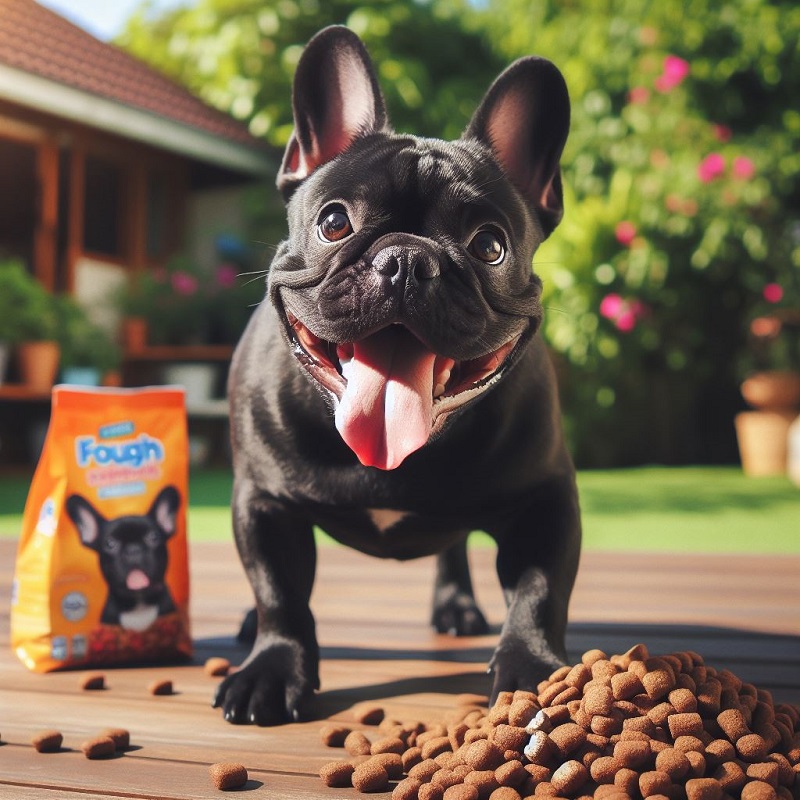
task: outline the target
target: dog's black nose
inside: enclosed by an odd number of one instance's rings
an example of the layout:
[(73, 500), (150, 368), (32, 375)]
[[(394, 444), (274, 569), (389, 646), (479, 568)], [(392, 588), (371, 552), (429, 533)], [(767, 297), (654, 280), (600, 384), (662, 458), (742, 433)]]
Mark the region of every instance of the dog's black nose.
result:
[(380, 274), (391, 278), (394, 284), (405, 284), (407, 280), (417, 283), (435, 278), (440, 275), (440, 266), (434, 255), (420, 248), (409, 246), (392, 245), (385, 248), (377, 253), (372, 262), (373, 268)]

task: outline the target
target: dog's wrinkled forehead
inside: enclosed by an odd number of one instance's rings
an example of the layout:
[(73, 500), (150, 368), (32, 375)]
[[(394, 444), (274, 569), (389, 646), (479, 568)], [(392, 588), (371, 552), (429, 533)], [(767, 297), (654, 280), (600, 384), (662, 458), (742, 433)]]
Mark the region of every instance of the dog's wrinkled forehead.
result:
[(358, 212), (366, 221), (391, 214), (394, 229), (424, 235), (431, 226), (447, 227), (452, 235), (459, 233), (454, 227), (492, 222), (505, 228), (519, 244), (543, 238), (524, 201), (504, 174), (489, 150), (478, 142), (462, 141), (453, 142), (389, 134), (375, 134), (357, 141), (344, 153), (315, 172), (300, 189), (290, 203), (290, 223), (306, 225), (310, 217), (330, 203), (342, 202)]

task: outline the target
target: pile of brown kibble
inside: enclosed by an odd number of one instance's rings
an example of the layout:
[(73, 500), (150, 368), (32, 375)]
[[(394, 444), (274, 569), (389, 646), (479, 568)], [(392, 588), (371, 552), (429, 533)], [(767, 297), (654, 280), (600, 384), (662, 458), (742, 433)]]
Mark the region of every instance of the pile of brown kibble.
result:
[(653, 658), (641, 643), (622, 655), (608, 656), (598, 649), (585, 652), (580, 663), (557, 670), (533, 692), (503, 692), (490, 710), (475, 704), (469, 695), (445, 723), (426, 724), (384, 718), (371, 739), (362, 731), (329, 724), (322, 729), (322, 740), (331, 747), (344, 747), (350, 758), (325, 764), (319, 774), (327, 786), (351, 786), (362, 792), (392, 791), (392, 800), (522, 800), (536, 797), (611, 800), (800, 800), (800, 710), (792, 705), (774, 704), (770, 693), (745, 682), (726, 669), (716, 670), (690, 650)]

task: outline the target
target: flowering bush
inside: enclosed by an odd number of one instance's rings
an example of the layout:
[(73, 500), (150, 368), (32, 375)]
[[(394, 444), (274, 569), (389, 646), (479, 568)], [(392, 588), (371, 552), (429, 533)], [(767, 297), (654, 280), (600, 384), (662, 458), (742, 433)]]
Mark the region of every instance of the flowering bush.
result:
[(209, 271), (204, 271), (185, 257), (174, 258), (164, 269), (144, 270), (135, 275), (120, 297), (121, 309), (125, 315), (144, 317), (148, 322), (148, 335), (151, 344), (181, 345), (204, 344), (234, 344), (241, 334), (253, 309), (263, 295), (263, 280), (251, 280), (247, 274), (240, 274), (240, 266), (225, 261)]
[[(737, 455), (732, 419), (742, 403), (737, 386), (763, 349), (750, 333), (750, 321), (763, 316), (775, 286), (781, 289), (780, 308), (800, 309), (800, 114), (787, 100), (800, 90), (800, 63), (792, 55), (800, 33), (800, 9), (764, 0), (720, 4), (706, 0), (688, 6), (621, 1), (610, 17), (607, 4), (594, 0), (568, 4), (545, 2), (534, 7), (522, 0), (491, 0), (482, 19), (511, 58), (534, 52), (553, 59), (564, 71), (573, 101), (572, 130), (564, 158), (565, 218), (537, 254), (535, 267), (545, 281), (545, 335), (557, 358), (567, 423), (578, 463), (589, 467), (624, 463), (733, 460)], [(790, 358), (791, 348), (781, 347), (791, 326), (784, 320), (769, 349), (772, 357)]]

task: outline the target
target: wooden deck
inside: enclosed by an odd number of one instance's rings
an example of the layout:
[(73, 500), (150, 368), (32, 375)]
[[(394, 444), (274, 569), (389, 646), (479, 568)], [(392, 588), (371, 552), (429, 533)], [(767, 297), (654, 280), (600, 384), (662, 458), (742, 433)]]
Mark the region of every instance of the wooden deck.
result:
[[(316, 774), (322, 764), (342, 754), (320, 744), (319, 721), (268, 729), (229, 726), (209, 704), (216, 680), (205, 675), (201, 666), (209, 655), (224, 655), (237, 664), (247, 653), (235, 646), (232, 634), (249, 602), (249, 590), (231, 544), (195, 544), (192, 549), (194, 663), (187, 666), (106, 670), (108, 690), (89, 693), (78, 690), (79, 672), (32, 675), (9, 651), (8, 611), (15, 543), (0, 541), (0, 798), (70, 800), (102, 798), (208, 798), (221, 796), (210, 784), (207, 765), (220, 760), (240, 761), (248, 767), (253, 798), (356, 798), (355, 790), (326, 789)], [(585, 553), (583, 558), (572, 606), (572, 621), (568, 642), (572, 662), (586, 649), (598, 647), (615, 654), (642, 640), (654, 654), (689, 648), (702, 654), (708, 664), (727, 668), (773, 693), (776, 701), (800, 703), (800, 556), (663, 555)], [(488, 691), (485, 669), (503, 616), (503, 604), (494, 573), (490, 548), (471, 552), (477, 594), (494, 627), (492, 635), (458, 640), (434, 634), (427, 625), (433, 568), (432, 559), (402, 564), (377, 561), (341, 548), (322, 548), (313, 602), (323, 654), (320, 713), (347, 721), (360, 701), (377, 701), (398, 718), (436, 720), (455, 706), (454, 693)], [(133, 749), (108, 761), (87, 761), (79, 750), (80, 742), (111, 725), (130, 729)], [(63, 752), (48, 755), (36, 753), (30, 738), (44, 728), (59, 728), (65, 736)], [(159, 677), (173, 679), (176, 695), (161, 697), (149, 696), (146, 686)]]

